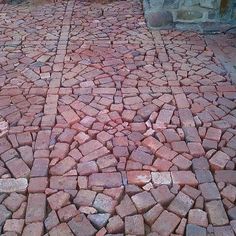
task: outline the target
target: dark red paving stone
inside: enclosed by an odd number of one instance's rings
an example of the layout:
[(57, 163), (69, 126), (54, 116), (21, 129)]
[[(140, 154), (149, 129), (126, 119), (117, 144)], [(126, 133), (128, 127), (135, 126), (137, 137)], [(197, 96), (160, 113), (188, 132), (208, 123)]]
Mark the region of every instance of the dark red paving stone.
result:
[(159, 141), (151, 136), (150, 136), (146, 138), (142, 141), (142, 143), (143, 145), (149, 148), (150, 148), (150, 149), (154, 154), (157, 150), (158, 149), (163, 145), (159, 142)]

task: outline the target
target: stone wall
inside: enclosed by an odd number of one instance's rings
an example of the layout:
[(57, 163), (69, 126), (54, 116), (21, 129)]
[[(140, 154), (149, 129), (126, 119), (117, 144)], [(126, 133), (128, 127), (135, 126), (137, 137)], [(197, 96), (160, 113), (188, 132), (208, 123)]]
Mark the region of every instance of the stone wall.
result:
[(191, 23), (214, 22), (231, 22), (236, 20), (236, 0), (144, 0), (144, 4), (145, 14), (147, 21), (148, 25), (152, 27), (158, 27), (170, 24), (174, 22)]

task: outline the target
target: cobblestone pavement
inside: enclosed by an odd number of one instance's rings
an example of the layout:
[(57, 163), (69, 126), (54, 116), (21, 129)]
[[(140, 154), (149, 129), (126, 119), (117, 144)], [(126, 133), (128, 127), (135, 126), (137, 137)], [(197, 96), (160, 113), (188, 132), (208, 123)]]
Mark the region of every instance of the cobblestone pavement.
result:
[(35, 6), (30, 5), (12, 6), (1, 5), (0, 22), (0, 117), (9, 123), (9, 132), (4, 135), (5, 131), (0, 134), (0, 228), (3, 235), (39, 236), (43, 235), (58, 236), (146, 235), (153, 236), (181, 235), (194, 236), (230, 236), (236, 233), (236, 169), (236, 87), (229, 82), (224, 69), (200, 35), (193, 33), (184, 33), (173, 31), (149, 32), (145, 24), (141, 4), (135, 0), (121, 1), (106, 5), (71, 0)]

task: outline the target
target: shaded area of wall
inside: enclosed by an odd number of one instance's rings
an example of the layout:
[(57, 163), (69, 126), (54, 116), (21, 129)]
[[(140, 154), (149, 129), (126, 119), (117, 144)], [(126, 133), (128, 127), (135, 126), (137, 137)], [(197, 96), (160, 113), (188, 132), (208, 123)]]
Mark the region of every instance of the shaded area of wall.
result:
[(236, 0), (144, 0), (144, 4), (145, 16), (147, 20), (149, 27), (160, 27), (167, 26), (173, 24), (179, 24), (190, 25), (195, 24), (202, 25), (213, 25), (220, 22), (225, 24), (232, 23), (236, 21)]

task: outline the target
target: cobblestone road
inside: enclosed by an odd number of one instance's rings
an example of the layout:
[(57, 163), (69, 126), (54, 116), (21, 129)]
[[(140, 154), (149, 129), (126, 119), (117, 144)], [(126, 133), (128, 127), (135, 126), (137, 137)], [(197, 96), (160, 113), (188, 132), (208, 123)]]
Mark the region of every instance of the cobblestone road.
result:
[(141, 4), (137, 0), (120, 1), (106, 5), (101, 5), (77, 0), (38, 5), (0, 6), (0, 117), (9, 123), (9, 132), (0, 138), (0, 227), (1, 235), (50, 236), (134, 235), (163, 236), (173, 235), (202, 236), (233, 236), (236, 231), (236, 169), (236, 87), (231, 84), (227, 77), (226, 72), (200, 35), (191, 32), (163, 31), (149, 32), (145, 24)]

